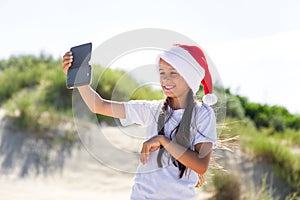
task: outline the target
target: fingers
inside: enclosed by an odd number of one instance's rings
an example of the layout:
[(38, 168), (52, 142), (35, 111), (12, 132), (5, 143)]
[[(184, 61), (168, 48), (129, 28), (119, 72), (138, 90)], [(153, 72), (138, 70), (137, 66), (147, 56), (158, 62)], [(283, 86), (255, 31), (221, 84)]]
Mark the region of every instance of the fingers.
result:
[(143, 145), (140, 156), (140, 160), (142, 163), (143, 164), (144, 164), (149, 160), (150, 156), (150, 149), (149, 145), (145, 142)]
[(154, 137), (152, 138), (147, 141), (143, 143), (143, 145), (140, 156), (140, 161), (144, 164), (148, 161), (150, 157), (150, 153), (158, 149), (159, 149), (160, 145), (160, 142), (156, 139), (158, 138)]
[(66, 74), (69, 68), (71, 67), (73, 59), (72, 52), (68, 51), (70, 52), (66, 52), (64, 56), (63, 55), (62, 68), (63, 72)]
[(67, 56), (71, 56), (73, 54), (71, 53), (73, 52), (69, 51), (65, 53), (64, 57)]

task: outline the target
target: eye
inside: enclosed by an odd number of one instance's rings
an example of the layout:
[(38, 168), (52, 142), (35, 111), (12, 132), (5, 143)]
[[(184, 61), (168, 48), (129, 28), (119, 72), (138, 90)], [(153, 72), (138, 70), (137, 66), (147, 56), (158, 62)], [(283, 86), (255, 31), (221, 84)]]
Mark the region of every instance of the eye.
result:
[(173, 72), (172, 70), (171, 75), (177, 75), (178, 73), (174, 71)]
[(165, 75), (165, 72), (160, 72), (161, 77), (162, 76)]

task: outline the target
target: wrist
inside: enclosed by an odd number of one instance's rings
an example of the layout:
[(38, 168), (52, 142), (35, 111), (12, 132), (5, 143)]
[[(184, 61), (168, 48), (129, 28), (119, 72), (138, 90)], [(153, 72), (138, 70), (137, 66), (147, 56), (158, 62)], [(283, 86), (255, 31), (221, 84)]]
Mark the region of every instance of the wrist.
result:
[(79, 86), (76, 88), (80, 91), (83, 91), (87, 89), (89, 86), (90, 85), (85, 85), (81, 86)]
[(168, 138), (162, 135), (159, 135), (158, 138), (160, 144), (165, 147), (167, 145), (171, 142)]

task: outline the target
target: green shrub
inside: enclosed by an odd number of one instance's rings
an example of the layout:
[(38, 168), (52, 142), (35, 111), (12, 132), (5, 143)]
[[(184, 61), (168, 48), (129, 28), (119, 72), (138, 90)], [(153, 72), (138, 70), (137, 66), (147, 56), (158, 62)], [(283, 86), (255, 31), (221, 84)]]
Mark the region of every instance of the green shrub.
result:
[(66, 86), (66, 77), (64, 73), (62, 73), (61, 68), (57, 66), (52, 66), (47, 73), (43, 74), (43, 76), (40, 82), (40, 84), (44, 84), (44, 87), (42, 92), (44, 97), (44, 99), (43, 104), (48, 108), (52, 108), (56, 110), (57, 111), (66, 113), (68, 116), (72, 116), (71, 110), (72, 108), (72, 90), (67, 89)]
[(292, 116), (287, 117), (286, 122), (287, 127), (288, 127), (292, 128), (296, 130), (300, 130), (300, 116), (294, 115), (290, 115)]
[[(293, 148), (299, 149), (300, 145), (300, 132), (293, 129), (288, 129), (284, 132), (277, 132), (270, 128), (266, 128), (258, 130), (251, 125), (251, 121), (244, 120), (242, 121), (238, 121), (234, 119), (227, 119), (226, 126), (229, 128), (223, 130), (222, 135), (231, 134), (229, 136), (240, 135), (240, 148), (244, 151), (253, 156), (266, 161), (270, 163), (273, 167), (275, 174), (280, 178), (286, 182), (288, 186), (292, 188), (296, 191), (300, 186), (300, 154), (297, 152), (293, 152)], [(272, 135), (269, 133), (272, 132)]]
[(282, 116), (280, 115), (276, 115), (270, 119), (270, 123), (269, 121), (271, 128), (272, 126), (274, 130), (278, 132), (284, 132), (286, 128), (286, 124)]
[(3, 70), (0, 74), (0, 103), (5, 101), (9, 99), (15, 93), (26, 87), (33, 87), (39, 84), (40, 80), (42, 80), (44, 74), (50, 73), (52, 69), (58, 67), (58, 61), (54, 61), (51, 57), (47, 57), (41, 53), (40, 57), (30, 56), (11, 57), (6, 61), (0, 61), (0, 65)]
[[(62, 115), (72, 116), (72, 90), (66, 89), (66, 78), (61, 69), (61, 60), (55, 60), (51, 57), (41, 54), (39, 57), (35, 56), (21, 56), (17, 57), (13, 56), (7, 60), (0, 61), (0, 104), (4, 104), (12, 112), (11, 116), (20, 127), (35, 130), (39, 130), (49, 126), (44, 122), (39, 122), (39, 119), (47, 113), (51, 113), (51, 116)], [(93, 84), (98, 85), (96, 90), (103, 98), (108, 99), (115, 98), (112, 100), (125, 101), (132, 99), (156, 99), (163, 98), (162, 92), (154, 90), (148, 86), (140, 87), (138, 83), (129, 76), (127, 76), (125, 71), (119, 70), (105, 69), (99, 66), (93, 66)], [(109, 123), (113, 122), (112, 118), (104, 116), (97, 115), (99, 121), (105, 121)]]
[(32, 131), (37, 131), (41, 129), (41, 127), (39, 123), (39, 119), (41, 116), (41, 103), (39, 100), (39, 94), (33, 90), (25, 89), (24, 89), (14, 94), (13, 97), (3, 106), (6, 108), (11, 112), (10, 117), (15, 120), (14, 121), (18, 127), (28, 129)]
[(278, 139), (278, 140), (270, 138), (267, 134), (263, 134), (262, 132), (250, 132), (252, 133), (247, 133), (242, 136), (242, 144), (243, 148), (246, 148), (252, 152), (256, 157), (261, 158), (267, 161), (274, 166), (276, 175), (285, 181), (288, 185), (296, 190), (296, 189), (300, 187), (300, 154), (291, 153), (290, 146), (282, 145), (282, 140)]

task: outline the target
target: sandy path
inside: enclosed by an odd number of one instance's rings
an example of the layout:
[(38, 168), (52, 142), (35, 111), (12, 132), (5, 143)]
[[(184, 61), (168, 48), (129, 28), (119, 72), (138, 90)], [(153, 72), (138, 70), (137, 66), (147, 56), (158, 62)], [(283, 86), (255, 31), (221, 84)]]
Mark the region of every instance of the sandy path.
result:
[(1, 165), (0, 186), (0, 193), (1, 199), (9, 200), (20, 199), (42, 200), (64, 199), (64, 200), (73, 199), (128, 199), (132, 180), (133, 174), (122, 173), (105, 166), (104, 166), (96, 160), (79, 144), (70, 147), (62, 148), (61, 147), (50, 149), (47, 145), (40, 141), (39, 142), (23, 137), (22, 133), (17, 132), (13, 133), (5, 129), (1, 129), (0, 161)]

